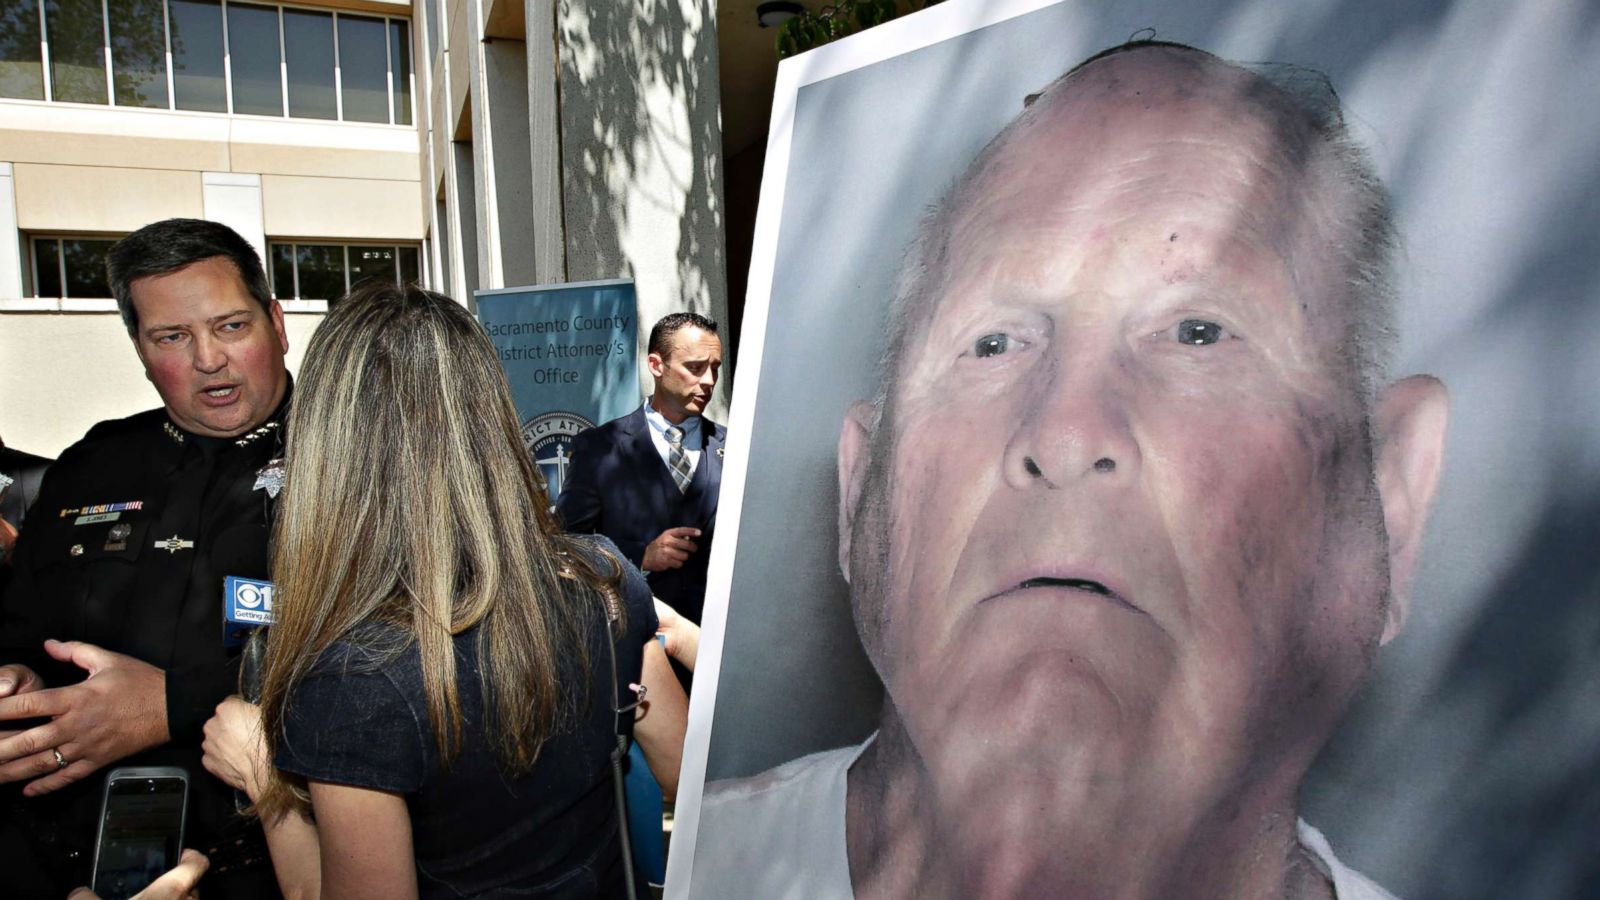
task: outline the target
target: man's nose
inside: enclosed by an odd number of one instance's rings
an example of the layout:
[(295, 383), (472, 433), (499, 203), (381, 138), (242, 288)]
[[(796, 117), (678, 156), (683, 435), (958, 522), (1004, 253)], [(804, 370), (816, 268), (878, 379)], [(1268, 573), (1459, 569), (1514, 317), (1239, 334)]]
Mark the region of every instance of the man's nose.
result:
[(226, 349), (222, 343), (210, 334), (202, 333), (196, 336), (193, 346), (193, 365), (197, 370), (208, 374), (219, 371), (227, 365), (227, 358)]
[(1114, 358), (1069, 360), (1066, 353), (1054, 354), (1039, 366), (1026, 386), (1026, 396), (1019, 406), (1020, 416), (1006, 449), (1004, 464), (1006, 481), (1014, 487), (1063, 488), (1088, 478), (1093, 483), (1113, 484), (1134, 478), (1142, 461), (1140, 448), (1132, 427), (1128, 398), (1134, 387), (1130, 374), (1121, 371)]

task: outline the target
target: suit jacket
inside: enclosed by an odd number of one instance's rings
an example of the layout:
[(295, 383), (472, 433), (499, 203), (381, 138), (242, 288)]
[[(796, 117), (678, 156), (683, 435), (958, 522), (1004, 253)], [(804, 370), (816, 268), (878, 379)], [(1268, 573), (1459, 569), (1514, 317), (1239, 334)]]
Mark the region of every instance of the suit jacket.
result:
[(641, 566), (646, 545), (669, 527), (690, 526), (701, 530), (697, 549), (681, 567), (648, 574), (651, 592), (697, 624), (701, 618), (710, 548), (714, 532), (726, 428), (707, 419), (702, 419), (703, 450), (688, 490), (680, 493), (668, 468), (651, 439), (650, 428), (642, 408), (579, 434), (574, 438), (571, 463), (556, 510), (569, 531), (602, 534), (610, 538), (635, 566)]
[(0, 496), (0, 516), (20, 530), (28, 510), (37, 496), (45, 473), (52, 460), (6, 447), (0, 447), (0, 473), (11, 477), (15, 480)]
[[(53, 460), (0, 446), (0, 473), (14, 480), (8, 487), (0, 488), (0, 518), (4, 523), (0, 528), (10, 534), (20, 532), (28, 511), (37, 497), (46, 470)], [(0, 559), (0, 597), (4, 594), (10, 575), (9, 560)]]

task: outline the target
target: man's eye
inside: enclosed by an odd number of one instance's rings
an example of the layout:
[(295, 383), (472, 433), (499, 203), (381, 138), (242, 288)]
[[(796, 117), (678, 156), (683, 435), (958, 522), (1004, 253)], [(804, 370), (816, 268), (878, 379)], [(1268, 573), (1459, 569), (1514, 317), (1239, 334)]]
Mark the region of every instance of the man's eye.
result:
[(225, 333), (237, 332), (245, 326), (245, 320), (226, 322), (219, 326), (219, 330)]
[(155, 337), (155, 342), (159, 344), (174, 344), (183, 338), (182, 333), (165, 333)]
[(973, 345), (972, 352), (976, 358), (986, 358), (1004, 354), (1008, 350), (1010, 343), (1009, 337), (1003, 333), (991, 333), (978, 338)]
[(1188, 345), (1201, 346), (1215, 344), (1222, 340), (1227, 334), (1221, 325), (1210, 321), (1198, 319), (1187, 319), (1180, 322), (1176, 327), (1176, 338), (1179, 343)]

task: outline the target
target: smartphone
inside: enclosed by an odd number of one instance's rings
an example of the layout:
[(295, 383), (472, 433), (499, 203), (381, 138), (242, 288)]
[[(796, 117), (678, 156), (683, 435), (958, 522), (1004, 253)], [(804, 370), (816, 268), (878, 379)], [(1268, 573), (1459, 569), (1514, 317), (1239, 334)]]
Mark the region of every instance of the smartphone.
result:
[(103, 900), (125, 900), (146, 887), (149, 883), (177, 864), (182, 847), (189, 776), (184, 769), (173, 767), (124, 767), (113, 770), (107, 776), (95, 852), (92, 888)]

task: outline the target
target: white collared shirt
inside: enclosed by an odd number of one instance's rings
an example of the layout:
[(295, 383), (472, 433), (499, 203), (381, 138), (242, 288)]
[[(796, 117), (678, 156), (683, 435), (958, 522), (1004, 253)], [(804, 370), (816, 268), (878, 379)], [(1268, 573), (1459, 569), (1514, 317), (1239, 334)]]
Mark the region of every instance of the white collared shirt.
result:
[[(682, 445), (688, 462), (689, 472), (692, 477), (697, 468), (703, 449), (702, 426), (702, 417), (690, 415), (678, 427), (683, 430)], [(646, 399), (643, 408), (646, 420), (649, 425), (652, 442), (664, 464), (670, 469), (670, 446), (665, 433), (667, 428), (672, 425), (662, 414), (655, 410), (649, 399)]]
[[(690, 873), (690, 892), (694, 897), (721, 898), (761, 897), (776, 900), (855, 900), (849, 869), (846, 818), (849, 769), (874, 738), (859, 745), (811, 754), (754, 776), (709, 782), (704, 787)], [(1325, 836), (1302, 820), (1297, 821), (1297, 839), (1332, 883), (1336, 900), (1396, 900), (1392, 894), (1338, 860)]]

